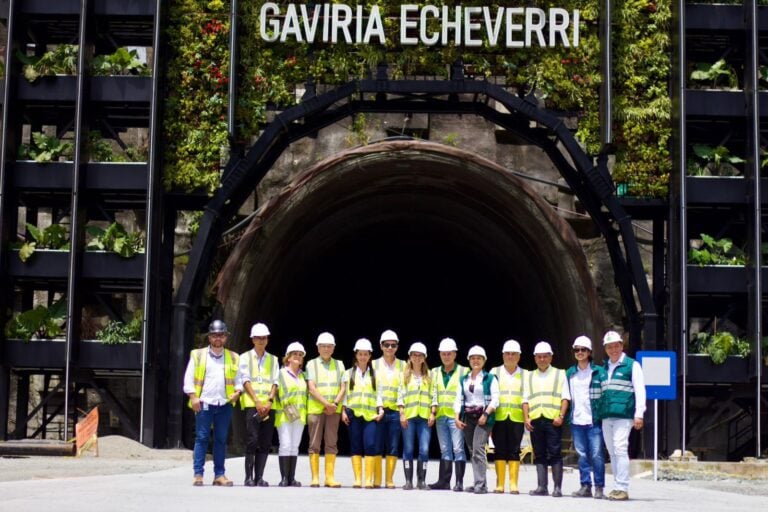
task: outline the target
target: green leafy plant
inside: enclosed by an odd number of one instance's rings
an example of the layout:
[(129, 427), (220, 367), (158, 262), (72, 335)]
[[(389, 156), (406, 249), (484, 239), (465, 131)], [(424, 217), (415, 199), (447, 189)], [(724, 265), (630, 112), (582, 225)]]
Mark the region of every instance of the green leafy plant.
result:
[(696, 63), (690, 77), (693, 86), (697, 86), (700, 88), (725, 89), (738, 89), (738, 81), (736, 72), (732, 66), (728, 65), (724, 59), (721, 59), (712, 64), (708, 63)]
[(141, 340), (143, 317), (143, 310), (137, 310), (134, 314), (133, 319), (127, 323), (114, 320), (110, 320), (106, 326), (97, 332), (97, 338), (104, 344), (125, 344), (134, 341)]
[(22, 262), (27, 262), (37, 249), (69, 250), (69, 235), (66, 227), (60, 224), (53, 224), (45, 228), (41, 229), (31, 224), (26, 224), (27, 231), (32, 238), (32, 241), (25, 241), (18, 246), (19, 252), (19, 257)]
[(120, 144), (111, 142), (110, 139), (103, 138), (101, 132), (97, 130), (89, 132), (86, 150), (89, 156), (89, 160), (95, 162), (146, 162), (148, 156), (146, 147), (126, 146), (123, 151), (115, 150), (115, 146)]
[(123, 226), (118, 222), (114, 222), (105, 229), (97, 226), (86, 226), (86, 232), (92, 238), (85, 249), (90, 250), (98, 250), (112, 252), (124, 258), (131, 258), (140, 253), (144, 253), (144, 238), (142, 233), (138, 232), (127, 232)]
[(746, 257), (742, 249), (734, 245), (731, 239), (727, 238), (717, 239), (709, 235), (701, 233), (701, 241), (692, 241), (692, 246), (688, 254), (688, 262), (694, 264), (701, 266), (712, 265), (746, 265)]
[(715, 147), (699, 144), (695, 144), (691, 147), (696, 158), (690, 159), (687, 170), (689, 175), (698, 176), (736, 176), (741, 174), (741, 171), (734, 165), (746, 163), (744, 159), (735, 155), (731, 155), (729, 149), (721, 145)]
[(23, 143), (19, 146), (18, 155), (18, 159), (23, 160), (33, 160), (40, 163), (44, 163), (58, 161), (61, 159), (70, 160), (73, 158), (73, 145), (69, 142), (63, 142), (54, 136), (49, 136), (42, 132), (33, 132), (31, 135), (31, 144)]
[(23, 75), (29, 82), (33, 83), (41, 76), (51, 76), (59, 74), (66, 75), (75, 75), (77, 72), (77, 66), (79, 50), (78, 45), (60, 44), (52, 50), (45, 52), (41, 57), (28, 56), (17, 50), (16, 55), (23, 65)]
[(66, 323), (67, 307), (67, 303), (65, 298), (61, 298), (49, 307), (39, 305), (32, 309), (20, 313), (12, 317), (5, 326), (5, 333), (7, 338), (14, 339), (20, 339), (27, 343), (34, 337), (41, 339), (53, 338), (64, 334), (64, 327)]
[(752, 352), (748, 341), (742, 338), (738, 338), (733, 334), (727, 331), (720, 331), (712, 334), (705, 332), (700, 332), (695, 335), (691, 342), (691, 349), (692, 353), (696, 353), (709, 355), (714, 364), (722, 364), (730, 356), (746, 357)]
[(136, 50), (129, 50), (126, 48), (122, 47), (117, 49), (114, 53), (107, 55), (98, 55), (93, 58), (91, 69), (93, 76), (125, 76), (129, 75), (142, 76), (150, 76), (150, 70), (146, 64), (140, 59)]

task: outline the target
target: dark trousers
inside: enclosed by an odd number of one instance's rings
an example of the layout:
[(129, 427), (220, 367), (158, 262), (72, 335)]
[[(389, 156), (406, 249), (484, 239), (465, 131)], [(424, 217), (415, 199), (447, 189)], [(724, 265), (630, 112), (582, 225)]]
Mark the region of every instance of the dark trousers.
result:
[(275, 411), (270, 411), (268, 417), (262, 418), (257, 414), (257, 408), (245, 408), (246, 424), (247, 430), (246, 453), (252, 454), (259, 453), (269, 453), (272, 443), (274, 431), (275, 415)]
[(493, 427), (493, 438), (495, 459), (507, 461), (516, 460), (520, 460), (520, 447), (524, 431), (524, 423), (513, 421), (508, 419), (503, 421), (496, 421)]
[(535, 464), (555, 465), (562, 462), (562, 427), (555, 427), (552, 420), (544, 418), (539, 418), (532, 421), (533, 430), (531, 433), (531, 441), (534, 452)]
[(355, 456), (367, 455), (365, 456), (381, 455), (376, 450), (376, 429), (377, 423), (374, 421), (365, 421), (362, 417), (354, 416), (351, 409), (347, 409), (350, 421), (349, 429), (350, 445), (350, 455)]

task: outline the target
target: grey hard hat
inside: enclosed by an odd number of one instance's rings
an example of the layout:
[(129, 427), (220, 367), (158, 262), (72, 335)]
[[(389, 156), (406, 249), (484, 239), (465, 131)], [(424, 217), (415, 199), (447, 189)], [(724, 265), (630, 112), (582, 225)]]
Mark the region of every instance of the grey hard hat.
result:
[(209, 324), (208, 334), (213, 334), (220, 333), (229, 334), (226, 324), (221, 320), (214, 320)]

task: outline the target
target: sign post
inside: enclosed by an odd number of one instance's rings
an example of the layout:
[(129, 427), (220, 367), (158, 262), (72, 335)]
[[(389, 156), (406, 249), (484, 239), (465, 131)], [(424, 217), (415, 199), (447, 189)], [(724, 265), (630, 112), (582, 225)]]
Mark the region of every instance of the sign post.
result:
[(643, 370), (647, 399), (654, 399), (654, 467), (653, 471), (654, 481), (658, 480), (658, 400), (676, 400), (676, 383), (677, 353), (672, 351), (640, 351), (636, 353), (636, 357)]

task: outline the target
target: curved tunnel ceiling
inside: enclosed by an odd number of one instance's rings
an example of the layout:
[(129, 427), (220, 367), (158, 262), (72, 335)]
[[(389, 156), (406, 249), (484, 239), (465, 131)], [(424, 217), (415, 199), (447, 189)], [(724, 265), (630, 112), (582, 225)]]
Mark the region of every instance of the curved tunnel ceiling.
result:
[[(436, 343), (444, 336), (454, 337), (464, 351), (477, 342), (491, 353), (499, 352), (504, 339), (517, 338), (529, 354), (537, 339), (551, 340), (563, 364), (572, 338), (581, 333), (594, 334), (602, 328), (602, 318), (583, 252), (570, 227), (527, 185), (491, 162), (450, 147), (415, 141), (384, 142), (340, 154), (313, 167), (262, 208), (231, 255), (220, 276), (219, 294), (238, 349), (248, 348), (247, 329), (255, 321), (266, 321), (273, 332), (270, 349), (281, 355), (286, 343), (298, 338), (310, 349), (318, 333), (327, 329), (337, 336), (337, 356), (347, 360), (354, 340), (364, 335), (376, 342), (382, 329), (393, 328), (401, 335), (403, 357), (410, 342), (422, 339), (431, 350), (430, 363), (437, 364)], [(499, 364), (499, 353), (490, 363)]]

